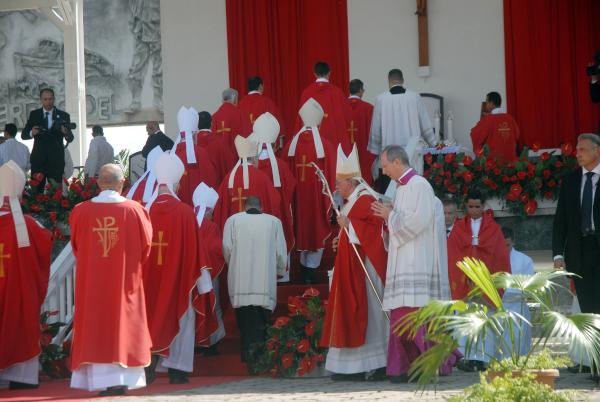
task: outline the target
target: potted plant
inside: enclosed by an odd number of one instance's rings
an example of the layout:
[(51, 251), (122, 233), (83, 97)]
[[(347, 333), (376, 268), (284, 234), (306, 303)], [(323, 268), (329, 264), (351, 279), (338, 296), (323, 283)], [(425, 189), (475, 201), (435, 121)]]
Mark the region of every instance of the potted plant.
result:
[[(572, 355), (581, 358), (586, 357), (596, 368), (600, 367), (600, 315), (586, 313), (567, 315), (552, 310), (554, 293), (563, 286), (557, 284), (558, 279), (575, 275), (564, 271), (539, 272), (531, 276), (510, 274), (502, 272), (492, 275), (483, 262), (468, 257), (457, 264), (474, 286), (467, 300), (440, 301), (434, 300), (404, 318), (394, 326), (396, 333), (414, 336), (421, 327), (425, 327), (428, 338), (436, 344), (413, 362), (409, 373), (411, 380), (417, 380), (421, 388), (437, 379), (439, 368), (450, 354), (459, 346), (459, 340), (464, 340), (465, 349), (467, 353), (484, 343), (487, 337), (494, 337), (496, 350), (489, 356), (492, 368), (501, 368), (505, 372), (524, 372), (531, 369), (556, 368), (565, 363), (560, 361), (551, 362), (546, 358), (544, 367), (535, 367), (535, 363), (544, 361), (544, 354), (536, 357), (535, 351), (545, 347), (551, 338), (561, 338), (569, 343)], [(521, 303), (533, 302), (539, 305), (539, 323), (540, 335), (527, 353), (520, 353), (519, 335), (524, 326), (533, 326), (524, 316), (507, 308), (499, 293), (509, 288), (517, 291)]]

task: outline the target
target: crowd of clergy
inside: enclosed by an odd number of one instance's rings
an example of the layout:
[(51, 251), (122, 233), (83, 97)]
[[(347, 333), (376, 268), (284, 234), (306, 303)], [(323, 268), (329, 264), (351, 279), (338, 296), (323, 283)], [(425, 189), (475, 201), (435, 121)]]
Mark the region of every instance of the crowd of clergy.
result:
[[(328, 348), (325, 366), (335, 380), (390, 380), (396, 383), (407, 382), (410, 363), (431, 346), (422, 330), (415, 338), (396, 335), (391, 329), (400, 318), (435, 299), (466, 298), (471, 284), (455, 264), (466, 256), (481, 258), (493, 272), (533, 273), (533, 260), (513, 248), (514, 237), (510, 229), (502, 229), (484, 209), (485, 199), (475, 190), (465, 197), (463, 217), (459, 218), (457, 200), (437, 199), (431, 185), (410, 166), (412, 142), (419, 139), (436, 146), (436, 136), (419, 94), (405, 88), (401, 70), (391, 70), (388, 77), (390, 90), (378, 96), (374, 107), (361, 99), (365, 89), (361, 80), (351, 80), (349, 97), (329, 82), (329, 66), (321, 61), (314, 66), (316, 80), (302, 93), (295, 129), (284, 132), (281, 115), (275, 103), (263, 94), (262, 79), (251, 77), (247, 95), (238, 103), (238, 92), (230, 88), (223, 93), (223, 105), (212, 115), (182, 106), (178, 114), (179, 133), (171, 151), (157, 146), (148, 152), (146, 173), (125, 190), (123, 173), (117, 165), (103, 165), (98, 177), (101, 194), (76, 206), (70, 215), (71, 244), (76, 260), (75, 308), (70, 361), (73, 387), (115, 396), (152, 383), (157, 372), (167, 372), (172, 384), (186, 383), (193, 369), (195, 348), (203, 346), (209, 355), (224, 336), (223, 309), (234, 308), (240, 332), (242, 352), (240, 358), (251, 366), (250, 345), (263, 340), (277, 301), (277, 282), (290, 281), (290, 252), (299, 251), (303, 282), (313, 284), (326, 247), (333, 247), (335, 262), (320, 345)], [(12, 389), (38, 385), (39, 313), (47, 290), (52, 236), (32, 218), (23, 214), (18, 200), (26, 180), (22, 170), (10, 161), (0, 168), (0, 198), (8, 200), (0, 211), (0, 380), (9, 381)], [(456, 364), (463, 370), (481, 370), (497, 348), (486, 344), (466, 356), (460, 349), (439, 369), (446, 376)], [(489, 95), (490, 111), (474, 132), (479, 144), (507, 143), (491, 133), (504, 123), (499, 97)], [(530, 334), (522, 333), (522, 354), (530, 347)], [(519, 302), (518, 313), (528, 316)]]

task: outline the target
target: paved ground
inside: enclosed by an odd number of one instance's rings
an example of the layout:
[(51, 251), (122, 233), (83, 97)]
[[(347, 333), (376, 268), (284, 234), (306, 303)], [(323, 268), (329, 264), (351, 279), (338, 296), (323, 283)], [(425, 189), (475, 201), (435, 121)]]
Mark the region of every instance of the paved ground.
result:
[[(403, 384), (399, 385), (386, 382), (369, 383), (363, 382), (334, 382), (327, 378), (303, 379), (288, 379), (254, 378), (236, 382), (153, 396), (118, 398), (120, 402), (147, 401), (166, 401), (170, 402), (181, 401), (209, 401), (213, 402), (230, 401), (239, 402), (314, 401), (443, 401), (448, 397), (460, 393), (462, 389), (478, 381), (478, 375), (473, 373), (456, 372), (448, 377), (442, 377), (437, 392), (429, 391), (422, 393), (415, 393), (416, 387), (411, 384)], [(580, 374), (574, 375), (567, 372), (561, 372), (561, 376), (557, 382), (557, 389), (564, 389), (575, 390), (579, 392), (577, 400), (586, 401), (600, 401), (600, 388), (592, 381), (588, 379), (590, 375)]]

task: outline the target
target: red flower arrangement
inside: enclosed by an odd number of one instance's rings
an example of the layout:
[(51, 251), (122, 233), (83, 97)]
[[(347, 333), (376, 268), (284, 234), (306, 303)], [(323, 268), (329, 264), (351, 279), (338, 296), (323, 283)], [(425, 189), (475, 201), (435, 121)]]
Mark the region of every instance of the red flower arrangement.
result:
[(526, 147), (515, 162), (501, 163), (489, 157), (489, 149), (485, 145), (475, 159), (463, 153), (439, 155), (426, 154), (424, 158), (424, 175), (429, 181), (437, 195), (441, 197), (447, 194), (467, 194), (470, 188), (477, 188), (487, 198), (497, 198), (505, 200), (508, 210), (520, 216), (533, 215), (537, 209), (539, 200), (554, 200), (558, 199), (560, 181), (564, 175), (576, 168), (577, 162), (573, 154), (573, 145), (564, 143), (561, 147), (561, 155), (557, 155), (547, 152), (542, 153), (536, 161), (528, 159), (528, 150)]
[(70, 353), (70, 341), (66, 341), (61, 345), (52, 342), (61, 328), (67, 324), (60, 322), (48, 323), (49, 317), (58, 315), (58, 311), (46, 311), (40, 315), (41, 335), (40, 337), (41, 351), (39, 358), (41, 367), (40, 380), (46, 380), (70, 377), (71, 373), (68, 367), (67, 360)]
[(61, 225), (67, 225), (69, 216), (71, 211), (75, 205), (96, 196), (100, 191), (96, 181), (94, 178), (85, 179), (81, 177), (63, 181), (62, 186), (55, 182), (51, 182), (45, 186), (45, 193), (37, 193), (34, 188), (44, 179), (42, 173), (36, 173), (29, 181), (24, 190), (21, 204), (24, 212), (32, 215), (42, 224), (51, 231), (54, 239), (64, 240), (63, 234), (60, 228)]
[(264, 345), (255, 345), (253, 352), (257, 358), (253, 369), (260, 373), (268, 373), (274, 376), (284, 377), (303, 376), (309, 373), (325, 361), (326, 349), (319, 346), (325, 312), (318, 291), (313, 288), (308, 288), (302, 296), (292, 296), (288, 298), (288, 316), (279, 316), (267, 331), (268, 337)]

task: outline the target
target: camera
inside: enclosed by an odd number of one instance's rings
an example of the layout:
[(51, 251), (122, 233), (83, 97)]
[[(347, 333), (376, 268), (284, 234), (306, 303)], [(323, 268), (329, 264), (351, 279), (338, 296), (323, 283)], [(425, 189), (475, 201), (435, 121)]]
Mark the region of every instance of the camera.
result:
[(70, 130), (75, 130), (77, 127), (76, 123), (73, 122), (61, 121), (58, 123), (62, 126), (60, 127), (65, 127)]
[(593, 63), (593, 65), (587, 67), (587, 75), (589, 76), (593, 76), (600, 75), (600, 50), (598, 51), (597, 51), (595, 55), (595, 59)]

